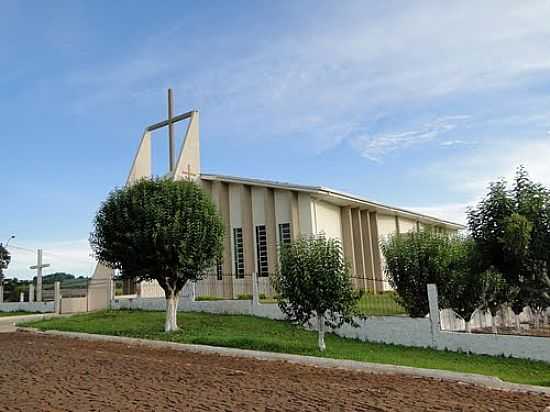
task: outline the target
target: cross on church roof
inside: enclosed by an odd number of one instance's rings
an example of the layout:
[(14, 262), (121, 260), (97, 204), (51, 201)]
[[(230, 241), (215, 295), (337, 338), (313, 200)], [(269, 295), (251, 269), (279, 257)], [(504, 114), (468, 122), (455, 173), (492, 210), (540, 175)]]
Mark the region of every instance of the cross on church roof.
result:
[(187, 112), (179, 115), (174, 116), (174, 98), (173, 93), (171, 88), (168, 89), (168, 119), (154, 124), (147, 127), (145, 130), (150, 132), (168, 126), (169, 148), (169, 171), (172, 172), (174, 171), (176, 164), (175, 150), (174, 131), (173, 125), (180, 121), (187, 119), (191, 117), (194, 111)]

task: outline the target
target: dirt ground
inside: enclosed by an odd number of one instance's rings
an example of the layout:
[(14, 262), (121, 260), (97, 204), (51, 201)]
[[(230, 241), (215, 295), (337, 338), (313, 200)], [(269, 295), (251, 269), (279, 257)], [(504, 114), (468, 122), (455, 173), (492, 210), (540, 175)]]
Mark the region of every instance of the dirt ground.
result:
[(490, 390), (461, 383), (393, 375), (378, 375), (340, 370), (300, 366), (283, 362), (272, 362), (130, 346), (124, 344), (87, 342), (73, 339), (19, 332), (0, 334), (0, 411), (256, 411), (524, 411), (541, 411), (550, 404), (550, 398), (539, 395)]

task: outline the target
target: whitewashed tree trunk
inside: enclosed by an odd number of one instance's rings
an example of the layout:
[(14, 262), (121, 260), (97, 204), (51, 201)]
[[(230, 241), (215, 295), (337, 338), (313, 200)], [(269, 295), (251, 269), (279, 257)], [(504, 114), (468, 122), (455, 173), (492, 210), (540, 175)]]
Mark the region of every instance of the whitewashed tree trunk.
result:
[(177, 321), (177, 309), (179, 297), (179, 294), (175, 294), (174, 292), (170, 292), (170, 294), (167, 298), (166, 320), (165, 323), (165, 332), (172, 332), (178, 330)]
[(516, 332), (519, 332), (521, 328), (520, 323), (520, 316), (519, 314), (515, 314), (515, 326)]
[(469, 321), (465, 320), (465, 332), (467, 333), (471, 333), (471, 321)]
[(492, 333), (497, 334), (497, 326), (496, 315), (491, 315), (492, 325)]
[(326, 350), (325, 339), (325, 325), (324, 316), (322, 315), (318, 315), (318, 343), (319, 349), (322, 353)]
[(538, 311), (534, 311), (535, 315), (535, 328), (538, 329), (540, 328), (541, 322), (540, 323), (542, 313)]

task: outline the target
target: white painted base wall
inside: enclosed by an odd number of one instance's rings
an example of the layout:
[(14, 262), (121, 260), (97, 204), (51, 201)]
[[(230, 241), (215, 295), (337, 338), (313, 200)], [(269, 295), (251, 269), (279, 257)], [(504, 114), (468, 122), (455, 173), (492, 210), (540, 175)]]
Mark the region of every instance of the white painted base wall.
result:
[(5, 302), (0, 304), (0, 312), (15, 312), (19, 311), (28, 312), (45, 313), (54, 312), (54, 302)]
[[(437, 349), (491, 355), (502, 355), (550, 362), (550, 338), (522, 336), (469, 334), (441, 331), (438, 325), (434, 326), (429, 318), (411, 318), (404, 316), (387, 316), (385, 317), (369, 317), (365, 319), (356, 319), (360, 327), (356, 328), (346, 325), (331, 332), (339, 336), (367, 341), (418, 347), (429, 347)], [(285, 317), (276, 304), (255, 304), (250, 300), (202, 301), (197, 302), (181, 297), (178, 307), (178, 311), (185, 311), (204, 312), (222, 314), (239, 314), (250, 315), (282, 321)], [(122, 309), (165, 310), (166, 306), (165, 298), (132, 298), (130, 299), (113, 299), (112, 304), (112, 309)]]

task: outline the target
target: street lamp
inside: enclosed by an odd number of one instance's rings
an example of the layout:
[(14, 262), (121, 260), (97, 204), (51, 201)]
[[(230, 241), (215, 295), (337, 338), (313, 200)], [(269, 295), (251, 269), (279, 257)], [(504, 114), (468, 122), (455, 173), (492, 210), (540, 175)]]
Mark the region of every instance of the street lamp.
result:
[(10, 241), (15, 238), (15, 235), (11, 235), (8, 239), (5, 244), (5, 247), (7, 247)]

